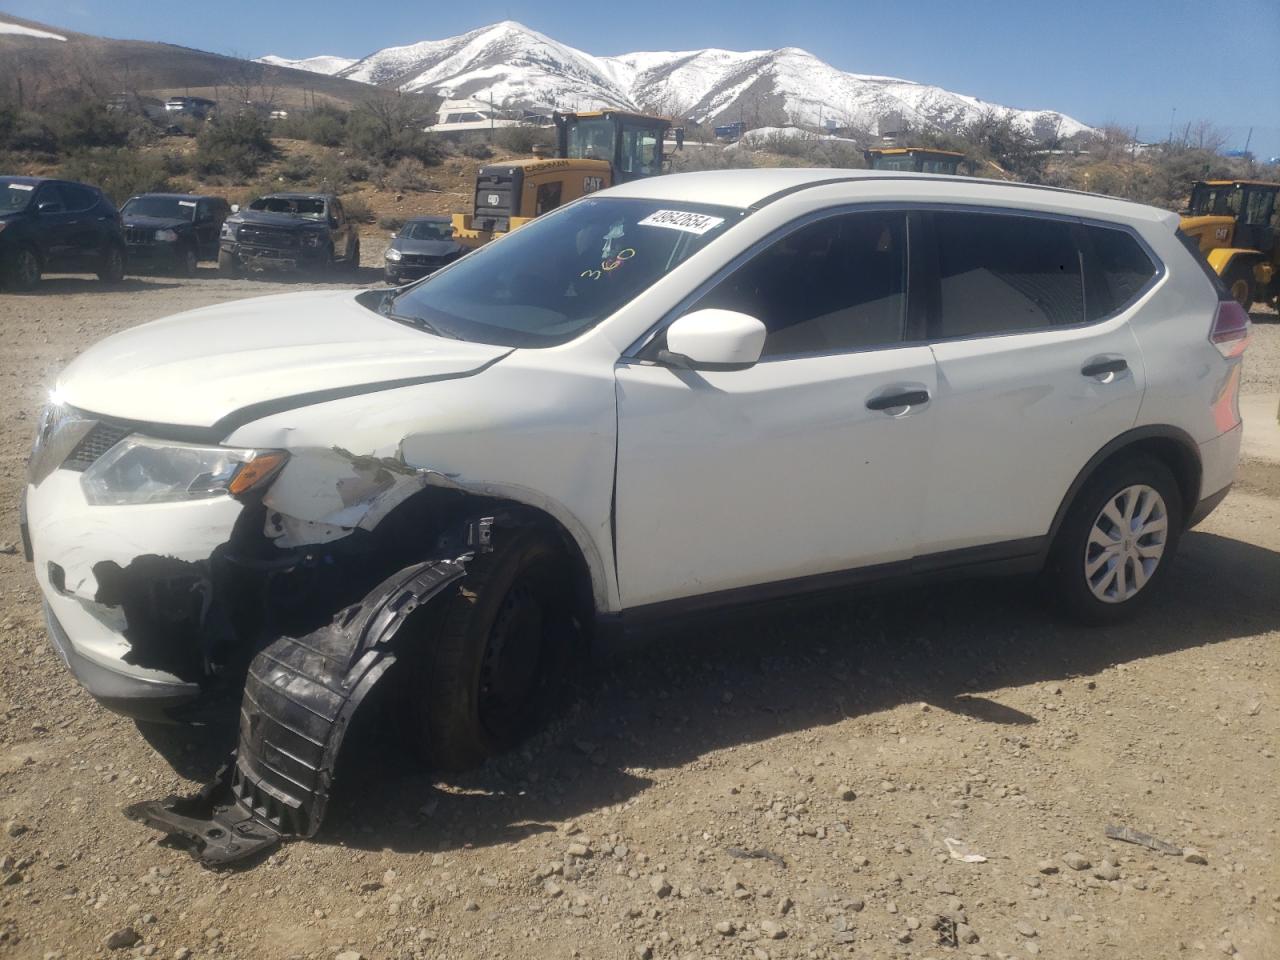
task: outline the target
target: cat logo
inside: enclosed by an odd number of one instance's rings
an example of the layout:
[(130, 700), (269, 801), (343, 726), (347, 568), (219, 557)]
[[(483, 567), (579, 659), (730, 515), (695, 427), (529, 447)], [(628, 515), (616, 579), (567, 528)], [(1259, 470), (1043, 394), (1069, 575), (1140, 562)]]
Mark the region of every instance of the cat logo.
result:
[(1225, 241), (1228, 239), (1229, 229), (1227, 226), (1218, 226), (1215, 231), (1215, 238), (1220, 241)]
[(583, 195), (598, 191), (604, 188), (603, 178), (599, 176), (585, 176), (583, 183)]
[(496, 207), (501, 205), (501, 198), (499, 194), (491, 193), (486, 196), (486, 204), (491, 207)]

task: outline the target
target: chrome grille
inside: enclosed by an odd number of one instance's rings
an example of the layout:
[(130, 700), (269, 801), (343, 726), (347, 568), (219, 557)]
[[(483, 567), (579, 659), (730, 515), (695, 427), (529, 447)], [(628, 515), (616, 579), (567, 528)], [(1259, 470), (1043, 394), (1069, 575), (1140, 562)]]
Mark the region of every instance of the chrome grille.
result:
[(140, 245), (149, 244), (153, 238), (154, 230), (140, 227), (127, 227), (125, 230), (126, 242), (132, 245)]
[(62, 464), (64, 468), (82, 472), (131, 432), (130, 428), (99, 421), (77, 445)]

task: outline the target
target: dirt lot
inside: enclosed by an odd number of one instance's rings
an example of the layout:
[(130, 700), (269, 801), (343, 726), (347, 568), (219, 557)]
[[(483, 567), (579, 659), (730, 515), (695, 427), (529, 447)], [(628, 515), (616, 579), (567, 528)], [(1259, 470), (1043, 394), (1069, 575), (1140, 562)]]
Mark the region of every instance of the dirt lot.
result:
[[(565, 702), (560, 720), (521, 751), (447, 783), (373, 746), (338, 794), (320, 838), (291, 845), (249, 871), (210, 873), (119, 813), (125, 803), (193, 789), (230, 745), (230, 732), (140, 728), (103, 710), (78, 688), (47, 645), (32, 575), (18, 554), (0, 554), (0, 957), (329, 958), (615, 958), (956, 957), (1153, 958), (1280, 955), (1280, 489), (1275, 472), (1246, 464), (1242, 485), (1202, 528), (1188, 536), (1166, 592), (1147, 616), (1123, 628), (1086, 632), (1046, 615), (1025, 583), (976, 584), (806, 605), (668, 636), (665, 646), (598, 669)], [(0, 432), (0, 540), (16, 540), (16, 508), (33, 419), (44, 385), (78, 351), (111, 331), (190, 307), (303, 286), (219, 279), (137, 279), (113, 293), (86, 279), (54, 279), (31, 297), (0, 296), (0, 394), (6, 414)], [(1245, 383), (1250, 393), (1280, 393), (1280, 324), (1261, 314)], [(1106, 839), (1107, 824), (1127, 825), (1204, 853), (1201, 863)], [(948, 855), (947, 837), (989, 859), (967, 864)], [(131, 929), (135, 945), (110, 951), (106, 939)]]

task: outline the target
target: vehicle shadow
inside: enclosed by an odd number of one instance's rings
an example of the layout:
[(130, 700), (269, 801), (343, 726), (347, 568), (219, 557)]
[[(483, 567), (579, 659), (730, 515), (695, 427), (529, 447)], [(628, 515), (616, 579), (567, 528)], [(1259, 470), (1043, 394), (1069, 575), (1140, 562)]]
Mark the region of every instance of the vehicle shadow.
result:
[(178, 285), (173, 279), (168, 277), (136, 276), (131, 275), (116, 283), (106, 283), (90, 275), (45, 275), (35, 287), (28, 291), (3, 291), (14, 295), (27, 297), (89, 293), (151, 292), (171, 289)]
[(706, 754), (915, 702), (963, 714), (979, 723), (1016, 727), (1037, 723), (1036, 717), (1006, 705), (991, 691), (1097, 673), (1113, 665), (1280, 628), (1275, 584), (1280, 582), (1280, 553), (1210, 533), (1191, 532), (1160, 596), (1139, 618), (1122, 626), (1090, 630), (1064, 623), (1045, 610), (1031, 581), (991, 581), (905, 589), (876, 597), (844, 597), (789, 605), (665, 632), (654, 645), (603, 666), (581, 683), (555, 722), (523, 747), (471, 773), (442, 779), (416, 765), (395, 731), (374, 723), (351, 731), (328, 818), (316, 841), (366, 849), (430, 851), (503, 843), (555, 828), (552, 823), (625, 801), (653, 783), (641, 770), (684, 765)]

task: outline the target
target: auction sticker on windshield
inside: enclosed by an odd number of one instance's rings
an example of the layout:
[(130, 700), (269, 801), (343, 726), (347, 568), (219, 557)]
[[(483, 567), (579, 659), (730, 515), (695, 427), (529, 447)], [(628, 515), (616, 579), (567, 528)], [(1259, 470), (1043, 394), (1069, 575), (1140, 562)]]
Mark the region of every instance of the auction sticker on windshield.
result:
[(658, 210), (638, 222), (638, 225), (647, 225), (674, 229), (699, 235), (706, 233), (724, 222), (724, 218), (689, 211), (669, 210)]

